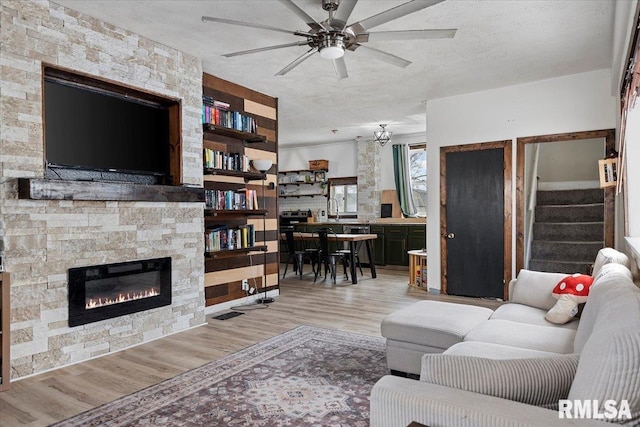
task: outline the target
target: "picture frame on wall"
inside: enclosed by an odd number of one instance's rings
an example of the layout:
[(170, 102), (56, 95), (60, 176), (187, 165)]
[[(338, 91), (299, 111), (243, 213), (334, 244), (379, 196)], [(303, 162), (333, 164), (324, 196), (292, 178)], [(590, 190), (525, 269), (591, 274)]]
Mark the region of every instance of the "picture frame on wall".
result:
[(606, 158), (598, 161), (599, 169), (600, 188), (605, 188), (615, 186), (617, 182), (618, 166), (618, 158)]

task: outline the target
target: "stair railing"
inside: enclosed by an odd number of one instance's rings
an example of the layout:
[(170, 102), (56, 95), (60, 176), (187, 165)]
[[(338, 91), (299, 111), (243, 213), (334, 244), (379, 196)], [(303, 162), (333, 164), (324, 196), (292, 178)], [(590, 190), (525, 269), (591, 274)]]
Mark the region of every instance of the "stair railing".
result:
[(527, 176), (529, 180), (529, 186), (528, 199), (525, 216), (525, 233), (524, 256), (524, 268), (528, 268), (531, 255), (531, 243), (533, 239), (533, 225), (535, 221), (535, 209), (537, 202), (536, 196), (538, 185), (538, 179), (537, 172), (539, 161), (539, 144), (532, 144), (531, 153), (529, 157), (529, 166)]

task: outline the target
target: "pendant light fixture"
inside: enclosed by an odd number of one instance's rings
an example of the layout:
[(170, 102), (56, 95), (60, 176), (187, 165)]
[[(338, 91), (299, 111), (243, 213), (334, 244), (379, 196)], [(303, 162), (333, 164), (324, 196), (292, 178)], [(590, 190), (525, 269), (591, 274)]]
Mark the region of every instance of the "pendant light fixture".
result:
[(385, 129), (387, 125), (385, 124), (380, 124), (381, 130), (375, 131), (374, 134), (374, 141), (380, 143), (381, 146), (383, 146), (388, 142), (390, 141), (392, 136), (392, 132), (388, 131)]

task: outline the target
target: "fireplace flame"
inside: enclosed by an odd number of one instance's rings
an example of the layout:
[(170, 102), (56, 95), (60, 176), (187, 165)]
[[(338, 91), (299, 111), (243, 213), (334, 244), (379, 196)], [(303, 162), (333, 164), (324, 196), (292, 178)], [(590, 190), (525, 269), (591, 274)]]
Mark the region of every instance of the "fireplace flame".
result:
[(110, 305), (126, 302), (139, 299), (157, 296), (160, 294), (159, 289), (155, 288), (151, 288), (144, 291), (131, 293), (130, 292), (118, 294), (115, 298), (90, 298), (87, 302), (85, 308), (90, 309)]

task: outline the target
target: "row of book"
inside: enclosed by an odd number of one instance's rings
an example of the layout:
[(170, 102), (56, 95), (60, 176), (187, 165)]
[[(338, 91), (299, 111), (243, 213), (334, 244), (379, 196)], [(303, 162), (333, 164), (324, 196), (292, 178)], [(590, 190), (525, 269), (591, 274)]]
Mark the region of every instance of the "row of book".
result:
[(242, 172), (249, 172), (250, 168), (250, 160), (248, 156), (237, 153), (228, 153), (207, 148), (205, 148), (203, 155), (204, 168), (215, 169), (221, 169)]
[(255, 190), (243, 189), (237, 190), (205, 190), (205, 205), (207, 209), (224, 210), (251, 210), (258, 209), (257, 193)]
[(257, 133), (257, 124), (254, 118), (236, 111), (229, 111), (230, 105), (207, 96), (203, 96), (202, 115), (202, 124), (212, 124), (221, 126), (250, 133)]
[(243, 225), (236, 228), (228, 228), (225, 226), (221, 226), (205, 231), (205, 251), (210, 252), (247, 248), (251, 247), (255, 245), (255, 227), (251, 224)]

